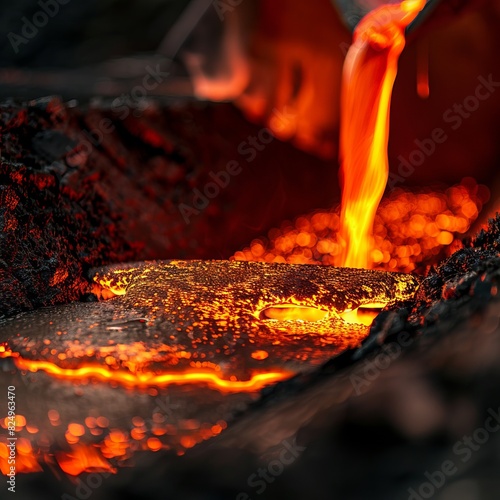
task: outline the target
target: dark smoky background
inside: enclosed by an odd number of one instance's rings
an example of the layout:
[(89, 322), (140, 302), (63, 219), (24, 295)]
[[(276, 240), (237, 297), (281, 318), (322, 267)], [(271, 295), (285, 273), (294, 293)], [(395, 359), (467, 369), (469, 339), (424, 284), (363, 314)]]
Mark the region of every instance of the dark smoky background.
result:
[(155, 51), (190, 0), (90, 0), (83, 2), (76, 0), (20, 0), (15, 2), (0, 0), (0, 63), (2, 67), (13, 66), (39, 68), (71, 68), (95, 64), (107, 59), (116, 58), (139, 52), (150, 52)]

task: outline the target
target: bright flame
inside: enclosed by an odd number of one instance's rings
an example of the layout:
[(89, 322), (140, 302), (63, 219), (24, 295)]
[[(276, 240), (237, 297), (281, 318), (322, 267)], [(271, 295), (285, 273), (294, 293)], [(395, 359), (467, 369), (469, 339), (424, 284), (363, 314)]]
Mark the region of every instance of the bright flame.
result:
[(344, 66), (343, 77), (340, 148), (341, 174), (343, 186), (340, 233), (342, 244), (341, 265), (348, 267), (367, 268), (371, 266), (372, 234), (375, 214), (385, 188), (388, 176), (388, 166), (387, 151), (391, 94), (397, 71), (397, 62), (405, 44), (404, 30), (425, 5), (425, 0), (407, 0), (398, 4), (386, 5), (372, 11), (360, 22), (355, 31), (353, 43), (348, 52)]

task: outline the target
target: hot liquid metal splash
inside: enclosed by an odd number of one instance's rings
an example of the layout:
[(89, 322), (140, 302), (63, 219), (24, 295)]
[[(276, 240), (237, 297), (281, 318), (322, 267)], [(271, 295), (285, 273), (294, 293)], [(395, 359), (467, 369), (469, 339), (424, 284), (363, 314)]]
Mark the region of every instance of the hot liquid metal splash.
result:
[[(169, 449), (179, 453), (222, 432), (234, 411), (240, 411), (255, 399), (263, 386), (313, 368), (346, 348), (357, 346), (368, 332), (367, 326), (346, 323), (342, 318), (346, 311), (377, 302), (388, 304), (408, 298), (415, 293), (418, 282), (413, 276), (328, 267), (218, 261), (164, 261), (97, 270), (95, 292), (115, 297), (99, 303), (82, 303), (40, 310), (2, 322), (0, 330), (0, 356), (15, 364), (19, 371), (9, 383), (20, 387), (19, 407), (28, 409), (18, 424), (19, 437), (25, 439), (26, 471), (35, 470), (39, 461), (55, 461), (69, 474), (101, 470), (113, 471), (118, 466), (127, 464), (137, 451)], [(0, 466), (3, 462), (6, 443), (0, 441)]]
[(361, 20), (354, 33), (354, 39), (346, 58), (343, 75), (340, 148), (342, 188), (342, 203), (340, 225), (340, 235), (342, 246), (340, 264), (348, 267), (371, 268), (372, 233), (375, 215), (386, 185), (388, 176), (387, 148), (389, 131), (389, 115), (392, 90), (397, 71), (397, 62), (405, 44), (404, 31), (426, 4), (425, 0), (408, 0), (397, 4), (385, 5), (374, 10)]

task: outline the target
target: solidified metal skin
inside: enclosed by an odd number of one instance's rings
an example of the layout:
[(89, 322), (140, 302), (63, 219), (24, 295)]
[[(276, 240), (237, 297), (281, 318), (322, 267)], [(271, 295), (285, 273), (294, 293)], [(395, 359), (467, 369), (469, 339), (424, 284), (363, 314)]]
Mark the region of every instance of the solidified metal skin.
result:
[[(6, 352), (18, 357), (18, 367), (24, 359), (26, 369), (41, 369), (50, 374), (67, 378), (95, 377), (114, 380), (129, 386), (164, 385), (171, 383), (208, 383), (230, 391), (257, 390), (264, 385), (314, 367), (347, 348), (357, 346), (369, 331), (367, 326), (345, 322), (340, 314), (366, 304), (391, 304), (411, 297), (419, 284), (415, 276), (372, 271), (321, 266), (228, 261), (159, 261), (96, 269), (94, 280), (98, 285), (94, 291), (104, 296), (119, 295), (102, 303), (73, 304), (60, 308), (39, 310), (5, 322), (0, 327), (0, 342), (6, 343)], [(265, 310), (278, 311), (277, 320), (261, 313)], [(287, 310), (292, 310), (291, 319), (287, 319)]]
[[(417, 278), (407, 275), (323, 266), (227, 261), (162, 261), (96, 269), (94, 293), (112, 299), (89, 303), (77, 303), (42, 309), (0, 322), (0, 359), (8, 373), (6, 384), (19, 387), (18, 404), (24, 415), (20, 414), (18, 430), (24, 449), (22, 472), (37, 471), (44, 460), (38, 440), (41, 435), (50, 443), (56, 461), (65, 473), (76, 475), (84, 471), (112, 471), (131, 460), (136, 451), (170, 449), (180, 453), (222, 432), (234, 414), (254, 401), (262, 387), (309, 370), (343, 350), (358, 345), (368, 332), (368, 326), (345, 323), (341, 316), (344, 311), (365, 304), (390, 304), (413, 296), (419, 284)], [(7, 445), (0, 439), (0, 451)], [(0, 469), (5, 468), (0, 456)]]

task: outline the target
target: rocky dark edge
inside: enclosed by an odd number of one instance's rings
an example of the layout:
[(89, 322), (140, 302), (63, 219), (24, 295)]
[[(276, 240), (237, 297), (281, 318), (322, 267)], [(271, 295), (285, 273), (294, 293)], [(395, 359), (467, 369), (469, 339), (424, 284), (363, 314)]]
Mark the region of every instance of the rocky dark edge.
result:
[[(174, 258), (227, 258), (265, 230), (309, 210), (313, 206), (330, 206), (338, 194), (335, 168), (277, 140), (265, 145), (265, 154), (249, 153), (248, 137), (257, 137), (260, 129), (248, 123), (232, 105), (226, 103), (214, 104), (177, 99), (161, 103), (151, 100), (119, 105), (103, 101), (86, 106), (62, 102), (58, 97), (46, 97), (23, 103), (11, 99), (0, 103), (0, 317), (10, 316), (21, 311), (78, 300), (84, 292), (90, 268), (119, 262)], [(201, 201), (195, 199), (197, 191), (202, 193), (218, 174), (230, 179), (226, 186), (220, 187), (216, 196)], [(321, 189), (325, 182), (333, 187), (331, 191)], [(311, 188), (306, 192), (301, 188), (306, 182)]]

